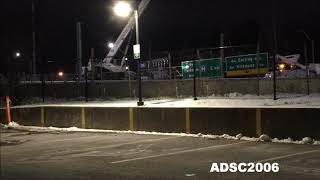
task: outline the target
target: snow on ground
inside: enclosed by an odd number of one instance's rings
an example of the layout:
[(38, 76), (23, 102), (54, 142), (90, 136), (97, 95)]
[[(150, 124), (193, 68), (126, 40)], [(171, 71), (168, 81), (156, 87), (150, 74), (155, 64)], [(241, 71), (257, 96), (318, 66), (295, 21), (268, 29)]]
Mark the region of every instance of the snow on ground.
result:
[(203, 138), (214, 139), (218, 139), (220, 138), (234, 140), (257, 141), (262, 141), (278, 143), (302, 144), (305, 144), (320, 145), (320, 141), (319, 140), (315, 140), (308, 137), (304, 137), (302, 140), (296, 141), (290, 138), (280, 140), (276, 138), (271, 139), (268, 135), (262, 134), (259, 138), (251, 137), (247, 137), (240, 134), (233, 136), (226, 134), (221, 135), (205, 134), (198, 133), (198, 134), (175, 133), (163, 133), (157, 132), (137, 131), (133, 131), (127, 130), (129, 131), (109, 130), (87, 129), (83, 129), (75, 127), (66, 128), (48, 127), (27, 126), (19, 125), (18, 123), (14, 122), (10, 122), (10, 124), (9, 125), (5, 125), (0, 123), (1, 128), (10, 128), (14, 129), (21, 130), (36, 132), (86, 132), (91, 133), (89, 132), (102, 133), (120, 133), (131, 134), (150, 135), (169, 136), (192, 137)]
[[(253, 95), (244, 95), (237, 93), (231, 93), (223, 96), (214, 95), (207, 97), (199, 97), (197, 101), (194, 101), (192, 97), (186, 98), (168, 98), (164, 97), (144, 99), (145, 107), (291, 107), (298, 108), (313, 107), (320, 108), (320, 94), (312, 94), (308, 96), (301, 94), (278, 94), (278, 100), (273, 100), (273, 95), (265, 95), (261, 96)], [(76, 99), (60, 99), (56, 100), (52, 99), (46, 99), (46, 103), (38, 103), (42, 101), (38, 99), (29, 100), (24, 102), (25, 106), (35, 106), (39, 105), (50, 106), (84, 106), (91, 107), (89, 106), (100, 107), (137, 107), (137, 99), (111, 99), (107, 100), (103, 99), (95, 99), (88, 102), (81, 101), (79, 100), (85, 98), (78, 98)]]

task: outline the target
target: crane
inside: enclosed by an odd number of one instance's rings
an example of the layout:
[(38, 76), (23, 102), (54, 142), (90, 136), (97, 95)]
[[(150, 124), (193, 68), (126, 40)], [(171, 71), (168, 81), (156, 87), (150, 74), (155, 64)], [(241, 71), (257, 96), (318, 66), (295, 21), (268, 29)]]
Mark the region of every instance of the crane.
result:
[[(125, 56), (127, 53), (129, 46), (130, 41), (132, 34), (131, 32), (134, 27), (135, 24), (134, 17), (132, 16), (118, 37), (114, 44), (114, 47), (110, 49), (110, 50), (106, 56), (103, 60), (102, 63), (97, 64), (96, 66), (106, 69), (111, 72), (125, 72), (126, 70), (124, 66), (126, 58)], [(121, 60), (121, 64), (119, 65), (114, 64), (113, 62), (117, 53), (119, 52), (120, 48), (123, 44), (124, 42), (128, 37), (129, 41), (129, 42), (124, 51), (124, 55)], [(141, 16), (147, 7), (151, 0), (142, 0), (139, 4), (138, 8), (139, 16)], [(88, 64), (88, 69), (90, 70), (92, 65), (90, 61)]]

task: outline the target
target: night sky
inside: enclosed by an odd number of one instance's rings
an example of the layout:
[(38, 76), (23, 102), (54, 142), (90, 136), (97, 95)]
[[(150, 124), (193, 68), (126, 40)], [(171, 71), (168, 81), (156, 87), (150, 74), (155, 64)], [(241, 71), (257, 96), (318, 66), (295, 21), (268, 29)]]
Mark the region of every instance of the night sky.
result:
[[(152, 0), (146, 11), (140, 19), (142, 45), (145, 51), (151, 46), (152, 51), (169, 50), (178, 50), (195, 48), (214, 47), (219, 46), (219, 33), (225, 33), (226, 45), (234, 45), (255, 44), (260, 40), (263, 51), (271, 52), (273, 45), (273, 31), (272, 16), (273, 12), (277, 29), (279, 52), (286, 54), (298, 52), (303, 53), (303, 44), (306, 39), (302, 33), (296, 31), (303, 30), (316, 42), (316, 60), (320, 62), (320, 4), (319, 0), (225, 0), (221, 1), (213, 0)], [(113, 16), (112, 6), (116, 1), (106, 0), (36, 0), (36, 20), (38, 60), (55, 61), (49, 70), (53, 71), (61, 67), (72, 73), (76, 56), (76, 22), (81, 20), (84, 24), (84, 58), (86, 62), (89, 57), (91, 47), (95, 48), (97, 57), (103, 57), (107, 51), (105, 47), (106, 42), (115, 40), (128, 20)], [(24, 61), (30, 61), (32, 49), (32, 31), (31, 0), (0, 0), (1, 30), (1, 71), (5, 70), (4, 62), (11, 58), (14, 50), (21, 49)], [(311, 57), (311, 46), (308, 40), (309, 56)]]

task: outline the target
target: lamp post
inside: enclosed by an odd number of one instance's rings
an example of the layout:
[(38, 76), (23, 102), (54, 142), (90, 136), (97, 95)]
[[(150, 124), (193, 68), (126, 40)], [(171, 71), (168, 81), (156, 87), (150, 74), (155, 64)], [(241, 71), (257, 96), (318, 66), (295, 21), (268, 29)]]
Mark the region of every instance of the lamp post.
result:
[(138, 52), (137, 52), (134, 54), (139, 53), (139, 54), (140, 55), (136, 56), (138, 60), (138, 65), (137, 69), (138, 73), (138, 89), (139, 101), (137, 103), (138, 106), (143, 106), (144, 104), (144, 102), (142, 100), (142, 95), (141, 78), (141, 60), (140, 53), (139, 30), (138, 16), (138, 12), (137, 8), (134, 12), (135, 21), (136, 31), (136, 47), (138, 48)]
[[(139, 16), (138, 11), (138, 7), (137, 5), (134, 11), (134, 15), (136, 34), (136, 43), (133, 48), (134, 54), (134, 59), (138, 60), (138, 65), (137, 69), (138, 77), (138, 90), (139, 100), (137, 103), (138, 106), (143, 106), (144, 104), (143, 100), (142, 102), (142, 97), (141, 78), (141, 60), (140, 51), (139, 32), (139, 21), (138, 23)], [(125, 2), (119, 1), (114, 7), (114, 11), (118, 16), (122, 17), (126, 17), (130, 15), (130, 13), (132, 10), (129, 4)]]

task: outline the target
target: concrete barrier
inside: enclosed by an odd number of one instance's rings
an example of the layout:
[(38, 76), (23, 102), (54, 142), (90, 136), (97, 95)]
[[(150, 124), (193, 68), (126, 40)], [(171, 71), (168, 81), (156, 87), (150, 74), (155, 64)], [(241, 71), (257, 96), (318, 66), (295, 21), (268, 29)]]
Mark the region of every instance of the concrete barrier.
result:
[(169, 132), (174, 132), (178, 133), (182, 132), (186, 132), (185, 127), (185, 109), (183, 108), (133, 108), (134, 116), (134, 130), (143, 131), (148, 131)]
[[(119, 108), (113, 107), (62, 107), (46, 106), (44, 107), (38, 106), (36, 107), (16, 107), (12, 108), (12, 120), (23, 125), (48, 126), (63, 127), (74, 127), (96, 129), (131, 130), (145, 131), (198, 133), (207, 134), (227, 134), (234, 135), (241, 133), (246, 136), (257, 137), (263, 134), (269, 134), (271, 137), (284, 138), (290, 137), (296, 139), (300, 139), (307, 136), (320, 140), (320, 108), (219, 108), (159, 108), (137, 107), (123, 107)], [(5, 112), (2, 108), (0, 112), (1, 123), (6, 123), (5, 116)]]
[(242, 133), (248, 136), (256, 136), (256, 131), (255, 127), (256, 119), (256, 109), (240, 108), (191, 108), (190, 111), (190, 121), (191, 133), (219, 134), (227, 134), (234, 135)]
[[(97, 129), (107, 129), (124, 130), (128, 130), (130, 129), (129, 122), (129, 108), (100, 108), (90, 107), (88, 108), (82, 108), (85, 114), (85, 122), (86, 128)], [(79, 110), (78, 110), (80, 113), (80, 108)]]

